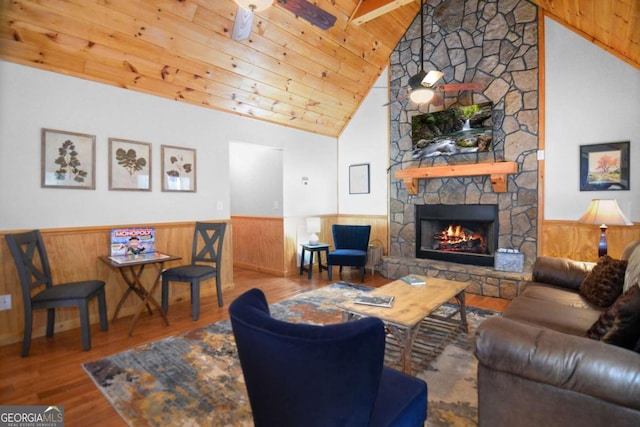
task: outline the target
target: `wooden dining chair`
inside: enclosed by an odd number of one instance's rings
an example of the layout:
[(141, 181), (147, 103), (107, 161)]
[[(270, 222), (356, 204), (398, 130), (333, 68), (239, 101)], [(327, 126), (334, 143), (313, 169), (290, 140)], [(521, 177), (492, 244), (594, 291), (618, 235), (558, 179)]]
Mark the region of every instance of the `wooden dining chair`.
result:
[(33, 310), (40, 309), (47, 309), (47, 318), (46, 337), (53, 337), (55, 320), (55, 308), (77, 306), (80, 313), (82, 344), (84, 351), (91, 349), (91, 343), (89, 313), (89, 304), (92, 299), (97, 298), (101, 329), (107, 331), (108, 327), (105, 289), (105, 282), (100, 280), (90, 280), (59, 284), (54, 287), (49, 263), (43, 240), (39, 230), (13, 234), (7, 234), (5, 237), (16, 266), (21, 286), (24, 309), (24, 333), (21, 357), (28, 356), (31, 342), (33, 318)]
[(221, 264), (222, 246), (226, 227), (226, 223), (212, 223), (196, 222), (192, 250), (191, 264), (168, 268), (162, 274), (162, 309), (166, 315), (168, 311), (169, 287), (169, 282), (190, 282), (190, 288), (193, 320), (199, 320), (200, 304), (200, 282), (215, 277), (218, 303), (219, 307), (223, 307), (223, 299), (221, 287)]

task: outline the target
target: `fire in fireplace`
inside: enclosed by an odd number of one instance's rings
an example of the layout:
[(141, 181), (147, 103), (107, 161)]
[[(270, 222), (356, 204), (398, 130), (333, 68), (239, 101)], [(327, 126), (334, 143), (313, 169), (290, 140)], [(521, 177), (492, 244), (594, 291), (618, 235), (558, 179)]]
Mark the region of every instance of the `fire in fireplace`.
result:
[(497, 246), (498, 234), (498, 222), (497, 205), (416, 205), (416, 257), (440, 260), (473, 265), (492, 266), (494, 262), (494, 253)]
[(450, 224), (447, 228), (433, 236), (433, 240), (437, 243), (436, 250), (456, 252), (466, 252), (482, 254), (487, 254), (486, 238), (482, 230), (472, 230), (459, 224), (457, 225)]

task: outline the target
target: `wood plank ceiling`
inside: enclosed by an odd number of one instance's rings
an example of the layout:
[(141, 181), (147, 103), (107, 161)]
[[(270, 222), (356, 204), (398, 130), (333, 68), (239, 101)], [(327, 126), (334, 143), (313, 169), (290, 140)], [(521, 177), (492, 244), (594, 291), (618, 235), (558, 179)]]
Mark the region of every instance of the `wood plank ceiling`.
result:
[(337, 17), (336, 25), (326, 31), (312, 25), (275, 4), (255, 16), (250, 39), (239, 42), (230, 38), (237, 8), (233, 0), (2, 0), (2, 31), (0, 35), (0, 56), (6, 60), (238, 114), (330, 136), (338, 136), (387, 64), (390, 53), (420, 9), (417, 1), (396, 9), (370, 22), (359, 26), (349, 20), (359, 2), (355, 0), (318, 0), (313, 3)]
[[(337, 17), (336, 24), (325, 32), (275, 4), (264, 11), (256, 13), (250, 38), (240, 42), (230, 39), (237, 6), (232, 0), (0, 0), (0, 59), (108, 84), (334, 137), (340, 134), (387, 64), (390, 53), (418, 13), (420, 2), (401, 0), (312, 0), (316, 5)], [(640, 0), (533, 0), (560, 21), (640, 69)], [(370, 6), (364, 17), (357, 14), (359, 7)], [(379, 3), (381, 10), (370, 10), (372, 3)]]
[(567, 27), (636, 68), (640, 69), (640, 0), (530, 0), (545, 10), (546, 15)]

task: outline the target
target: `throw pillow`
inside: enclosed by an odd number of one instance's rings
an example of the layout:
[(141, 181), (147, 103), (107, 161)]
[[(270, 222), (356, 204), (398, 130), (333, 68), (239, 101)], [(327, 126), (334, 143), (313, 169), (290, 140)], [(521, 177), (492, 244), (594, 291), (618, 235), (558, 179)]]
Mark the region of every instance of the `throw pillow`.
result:
[(581, 284), (579, 290), (586, 297), (589, 302), (600, 307), (608, 307), (615, 302), (616, 298), (622, 293), (624, 282), (625, 272), (627, 265), (627, 261), (614, 259), (607, 255), (604, 255), (587, 275)]
[(625, 292), (634, 284), (640, 281), (640, 244), (635, 247), (628, 259), (628, 266), (625, 273), (625, 277), (624, 281), (623, 292)]
[(634, 350), (640, 339), (640, 286), (633, 286), (630, 290), (620, 296), (613, 305), (600, 315), (599, 319), (595, 322), (587, 332), (587, 337), (604, 342), (629, 349)]

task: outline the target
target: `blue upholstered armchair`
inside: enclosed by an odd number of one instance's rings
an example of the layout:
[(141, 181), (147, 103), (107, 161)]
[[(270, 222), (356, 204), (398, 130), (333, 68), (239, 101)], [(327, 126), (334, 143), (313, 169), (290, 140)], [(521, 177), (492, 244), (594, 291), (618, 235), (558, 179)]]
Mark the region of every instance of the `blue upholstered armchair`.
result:
[(332, 230), (334, 245), (334, 250), (327, 254), (328, 279), (332, 281), (332, 266), (336, 265), (341, 267), (339, 270), (341, 274), (343, 266), (347, 266), (359, 268), (361, 272), (361, 281), (364, 281), (365, 271), (365, 267), (367, 260), (367, 252), (371, 228), (371, 225), (343, 225), (333, 224)]
[(350, 322), (323, 326), (289, 323), (272, 318), (263, 291), (253, 288), (239, 297), (230, 305), (229, 312), (254, 419), (255, 426), (304, 427), (349, 426), (424, 426), (427, 409), (427, 387), (424, 381), (383, 366), (385, 335), (382, 321), (376, 318), (365, 318)]

